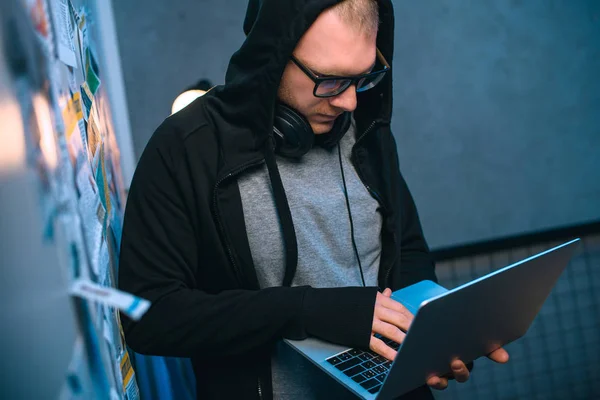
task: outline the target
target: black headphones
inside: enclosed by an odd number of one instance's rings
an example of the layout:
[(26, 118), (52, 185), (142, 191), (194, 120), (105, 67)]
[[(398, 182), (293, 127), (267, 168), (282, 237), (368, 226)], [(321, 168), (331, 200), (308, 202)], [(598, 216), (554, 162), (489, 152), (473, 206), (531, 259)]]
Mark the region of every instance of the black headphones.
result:
[[(300, 158), (308, 152), (315, 144), (315, 135), (307, 119), (301, 114), (289, 106), (279, 102), (276, 104), (273, 129), (273, 137), (275, 144), (275, 151), (282, 156), (293, 158)], [(337, 118), (330, 132), (325, 134), (326, 136), (320, 145), (326, 148), (333, 148), (341, 139), (349, 128), (351, 121), (351, 112), (345, 112)]]

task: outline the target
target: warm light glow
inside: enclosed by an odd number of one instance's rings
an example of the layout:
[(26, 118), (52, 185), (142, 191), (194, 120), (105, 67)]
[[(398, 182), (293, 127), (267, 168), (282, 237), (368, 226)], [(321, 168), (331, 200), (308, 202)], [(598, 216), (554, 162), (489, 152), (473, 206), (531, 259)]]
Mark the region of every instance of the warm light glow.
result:
[(196, 99), (207, 92), (203, 90), (189, 90), (184, 92), (177, 97), (173, 103), (172, 108), (172, 114), (176, 113), (188, 105)]
[(4, 101), (0, 101), (0, 175), (8, 174), (25, 167), (26, 160), (25, 157), (25, 138), (23, 124), (19, 106), (16, 101), (6, 101), (6, 97)]
[(35, 94), (32, 100), (33, 108), (35, 113), (40, 134), (40, 148), (43, 155), (46, 166), (50, 169), (56, 168), (58, 161), (58, 155), (51, 114), (50, 113), (50, 107), (46, 97), (40, 94)]

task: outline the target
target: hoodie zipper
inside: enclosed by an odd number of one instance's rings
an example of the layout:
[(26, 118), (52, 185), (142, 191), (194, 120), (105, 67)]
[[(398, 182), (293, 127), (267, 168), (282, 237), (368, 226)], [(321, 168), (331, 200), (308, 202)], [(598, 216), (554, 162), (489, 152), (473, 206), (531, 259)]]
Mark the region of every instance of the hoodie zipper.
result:
[(260, 379), (260, 377), (259, 377), (257, 382), (258, 386), (257, 387), (259, 399), (263, 399), (262, 387)]
[[(380, 195), (373, 189), (367, 184), (362, 174), (360, 167), (356, 168), (357, 173), (363, 184), (371, 195), (377, 200), (386, 213), (388, 211)], [(369, 132), (373, 130), (378, 121), (374, 120), (367, 128), (358, 138), (354, 146), (356, 146)], [(388, 287), (389, 278), (392, 269), (393, 261), (385, 272), (384, 283)], [(393, 241), (395, 242), (395, 237)]]
[[(362, 182), (365, 186), (371, 195), (376, 198), (376, 199), (382, 206), (385, 210), (385, 206), (383, 203), (379, 194), (374, 190), (366, 183), (361, 171), (360, 168), (357, 168), (357, 171), (360, 178)], [(355, 143), (353, 147), (354, 147), (373, 129), (376, 124), (376, 123), (375, 119), (369, 126), (358, 138)]]
[[(243, 275), (237, 264), (236, 264), (232, 249), (230, 245), (221, 219), (217, 207), (217, 189), (223, 182), (240, 174), (249, 168), (266, 163), (264, 159), (260, 159), (251, 161), (237, 168), (218, 180), (215, 185), (213, 201), (214, 213), (218, 223), (219, 227), (223, 233), (225, 243), (229, 259), (232, 264), (235, 271), (241, 279)], [(257, 391), (259, 399), (263, 400), (263, 392), (260, 377), (257, 378)]]
[(235, 259), (233, 256), (233, 251), (231, 247), (221, 218), (220, 217), (217, 204), (217, 190), (220, 184), (225, 181), (233, 177), (254, 166), (257, 166), (264, 163), (264, 158), (259, 160), (254, 160), (243, 165), (237, 168), (223, 177), (218, 180), (215, 185), (213, 199), (213, 205), (215, 217), (217, 219), (218, 225), (223, 235), (227, 251), (228, 256), (235, 272), (242, 280), (243, 275), (241, 270), (235, 261)]
[[(376, 199), (382, 206), (385, 210), (385, 206), (383, 203), (379, 194), (374, 190), (366, 183), (361, 171), (358, 167), (357, 171), (360, 178), (362, 182), (365, 186), (371, 195), (376, 198)], [(353, 147), (354, 147), (376, 126), (376, 121), (374, 120), (369, 126), (358, 138), (355, 143)]]

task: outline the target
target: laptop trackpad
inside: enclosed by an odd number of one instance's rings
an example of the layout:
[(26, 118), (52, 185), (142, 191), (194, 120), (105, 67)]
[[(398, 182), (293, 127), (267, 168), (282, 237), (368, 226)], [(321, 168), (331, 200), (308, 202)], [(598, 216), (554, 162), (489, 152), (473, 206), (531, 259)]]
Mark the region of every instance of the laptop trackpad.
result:
[(332, 356), (347, 350), (350, 348), (348, 347), (334, 344), (313, 338), (309, 338), (299, 341), (296, 340), (284, 339), (286, 343), (294, 348), (307, 357), (318, 363), (323, 361)]

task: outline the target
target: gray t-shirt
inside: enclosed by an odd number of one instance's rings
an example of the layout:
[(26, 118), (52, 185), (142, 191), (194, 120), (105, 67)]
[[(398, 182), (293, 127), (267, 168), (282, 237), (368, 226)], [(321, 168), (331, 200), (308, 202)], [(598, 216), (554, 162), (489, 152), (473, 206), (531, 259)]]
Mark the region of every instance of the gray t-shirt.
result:
[[(362, 286), (359, 268), (353, 248), (349, 221), (337, 147), (331, 150), (315, 147), (299, 160), (277, 157), (277, 163), (290, 207), (298, 244), (298, 263), (292, 286), (308, 285), (316, 288), (350, 286)], [(245, 222), (252, 256), (261, 288), (282, 285), (285, 269), (284, 244), (267, 168), (263, 167), (242, 176), (238, 182), (242, 200)], [(382, 218), (378, 203), (370, 194), (361, 181), (350, 160), (351, 149), (355, 142), (355, 120), (340, 142), (344, 172), (352, 215), (355, 239), (367, 286), (376, 286), (381, 253), (381, 238)], [(304, 359), (280, 341), (272, 357), (273, 390), (275, 399), (306, 399), (329, 398), (341, 389), (324, 373)], [(335, 394), (336, 398), (350, 393), (341, 391)]]

